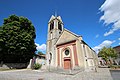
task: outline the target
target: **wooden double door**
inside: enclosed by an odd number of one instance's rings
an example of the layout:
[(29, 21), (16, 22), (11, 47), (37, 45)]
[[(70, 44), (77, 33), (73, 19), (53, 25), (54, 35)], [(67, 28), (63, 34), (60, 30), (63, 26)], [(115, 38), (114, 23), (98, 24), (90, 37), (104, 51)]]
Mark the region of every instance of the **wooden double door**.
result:
[(71, 69), (71, 60), (69, 59), (64, 59), (64, 69)]

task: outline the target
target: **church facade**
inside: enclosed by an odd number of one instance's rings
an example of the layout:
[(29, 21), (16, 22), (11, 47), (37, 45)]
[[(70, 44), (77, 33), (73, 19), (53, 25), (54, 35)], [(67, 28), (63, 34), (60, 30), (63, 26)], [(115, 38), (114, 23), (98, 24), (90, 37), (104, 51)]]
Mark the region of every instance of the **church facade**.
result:
[(48, 27), (47, 42), (46, 60), (47, 61), (46, 64), (49, 68), (54, 69), (68, 69), (66, 70), (72, 69), (70, 70), (79, 69), (90, 70), (94, 70), (95, 68), (98, 64), (98, 59), (96, 54), (94, 50), (90, 47), (83, 41), (82, 36), (77, 35), (74, 33), (64, 28), (64, 26), (62, 20), (60, 16), (54, 16), (52, 15), (48, 23)]

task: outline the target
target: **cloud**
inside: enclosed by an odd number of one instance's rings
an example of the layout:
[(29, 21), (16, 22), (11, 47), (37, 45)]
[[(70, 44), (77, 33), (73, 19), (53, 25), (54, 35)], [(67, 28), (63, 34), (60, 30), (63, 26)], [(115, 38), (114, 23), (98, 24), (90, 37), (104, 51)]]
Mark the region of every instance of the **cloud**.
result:
[(98, 54), (98, 51), (104, 47), (110, 47), (115, 41), (106, 40), (104, 41), (100, 44), (97, 46), (93, 47), (93, 51), (94, 49)]
[(46, 44), (38, 45), (40, 44), (35, 43), (37, 47), (36, 47), (38, 51), (46, 51)]
[(114, 33), (116, 31), (120, 29), (120, 0), (106, 0), (103, 4), (99, 9), (102, 13), (103, 12), (105, 13), (101, 16), (100, 21), (102, 20), (105, 22), (103, 23), (107, 25), (112, 23), (113, 25), (111, 29), (107, 32), (105, 32), (104, 36), (107, 36)]
[(99, 34), (98, 34), (94, 37), (97, 38), (99, 37)]
[(120, 40), (120, 38), (117, 39)]
[[(120, 41), (120, 38), (117, 39)], [(120, 43), (119, 44), (120, 46)]]

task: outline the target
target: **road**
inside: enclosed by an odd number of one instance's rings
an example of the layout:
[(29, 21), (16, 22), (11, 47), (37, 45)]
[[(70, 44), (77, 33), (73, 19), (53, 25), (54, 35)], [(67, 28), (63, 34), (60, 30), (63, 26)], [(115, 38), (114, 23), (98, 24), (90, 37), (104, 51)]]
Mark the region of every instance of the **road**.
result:
[(111, 75), (113, 79), (114, 80), (120, 80), (120, 70), (110, 70)]

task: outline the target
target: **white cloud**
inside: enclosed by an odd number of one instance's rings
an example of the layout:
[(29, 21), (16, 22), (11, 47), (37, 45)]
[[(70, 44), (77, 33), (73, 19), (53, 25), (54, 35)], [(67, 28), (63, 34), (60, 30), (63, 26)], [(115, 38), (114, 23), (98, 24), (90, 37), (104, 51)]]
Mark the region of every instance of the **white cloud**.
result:
[(120, 38), (117, 39), (120, 40)]
[(37, 47), (36, 47), (38, 51), (46, 51), (46, 44), (38, 45), (40, 44), (35, 43)]
[[(117, 39), (120, 41), (120, 38)], [(120, 45), (120, 42), (117, 44)]]
[(103, 16), (101, 16), (100, 21), (102, 20), (105, 22), (103, 23), (107, 25), (113, 23), (113, 25), (111, 29), (103, 35), (106, 36), (107, 36), (114, 33), (116, 31), (120, 29), (120, 0), (106, 0), (104, 3), (99, 9), (101, 12), (104, 12)]
[(97, 46), (93, 47), (93, 51), (94, 49), (98, 54), (98, 50), (102, 49), (104, 47), (108, 47), (112, 45), (115, 41), (106, 40), (104, 41), (100, 44)]
[(94, 37), (97, 38), (99, 37), (99, 34), (98, 34)]

